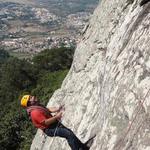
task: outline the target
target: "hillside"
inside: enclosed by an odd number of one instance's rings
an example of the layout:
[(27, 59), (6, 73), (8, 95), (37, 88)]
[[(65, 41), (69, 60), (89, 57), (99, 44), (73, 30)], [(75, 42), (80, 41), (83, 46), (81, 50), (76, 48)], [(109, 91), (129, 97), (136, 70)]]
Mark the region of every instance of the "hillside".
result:
[[(82, 38), (81, 42), (77, 45), (72, 66), (60, 89), (56, 91), (47, 106), (65, 104), (65, 114), (63, 118), (63, 124), (72, 129), (83, 142), (87, 141), (92, 135), (97, 134), (96, 138), (90, 150), (150, 150), (150, 89), (150, 58), (149, 54), (150, 50), (150, 2), (141, 7), (139, 6), (140, 0), (102, 0), (100, 4), (95, 11), (92, 18), (89, 23)], [(47, 137), (45, 140), (40, 129), (36, 135), (31, 146), (31, 150), (49, 150), (70, 150), (66, 140), (58, 138), (55, 138), (51, 146), (50, 143), (53, 138)]]
[(0, 109), (0, 117), (1, 115), (0, 124), (0, 150), (29, 150), (34, 136), (37, 130), (34, 128), (29, 120), (25, 110), (20, 106), (20, 100), (23, 94), (27, 94), (36, 95), (42, 104), (46, 104), (53, 93), (56, 89), (60, 88), (62, 82), (68, 71), (71, 65), (74, 51), (74, 49), (61, 47), (62, 48), (58, 48), (47, 50), (49, 49), (43, 51), (39, 53), (31, 59), (19, 59), (15, 57), (10, 56), (8, 52), (0, 49)]

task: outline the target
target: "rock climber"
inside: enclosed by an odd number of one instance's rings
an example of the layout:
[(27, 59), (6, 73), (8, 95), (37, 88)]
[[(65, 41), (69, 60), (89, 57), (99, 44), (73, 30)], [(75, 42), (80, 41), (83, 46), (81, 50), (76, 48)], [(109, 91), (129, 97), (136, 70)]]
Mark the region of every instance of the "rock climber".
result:
[[(26, 109), (27, 113), (28, 113), (30, 118), (32, 122), (35, 127), (40, 129), (48, 136), (52, 137), (57, 136), (62, 138), (66, 138), (67, 141), (72, 150), (89, 150), (89, 147), (85, 144), (81, 142), (73, 132), (73, 131), (64, 126), (61, 122), (60, 124), (61, 117), (62, 119), (63, 109), (62, 111), (63, 106), (61, 106), (57, 108), (55, 107), (47, 108), (39, 103), (37, 97), (29, 95), (24, 95), (21, 99), (21, 106)], [(52, 114), (53, 113), (55, 114)]]

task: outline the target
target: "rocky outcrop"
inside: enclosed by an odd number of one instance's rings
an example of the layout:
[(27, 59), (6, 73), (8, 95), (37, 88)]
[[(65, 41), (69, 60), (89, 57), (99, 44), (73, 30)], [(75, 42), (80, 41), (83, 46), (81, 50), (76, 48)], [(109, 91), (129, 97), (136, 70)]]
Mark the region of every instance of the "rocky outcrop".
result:
[[(74, 59), (72, 66), (60, 89), (55, 92), (48, 105), (54, 105), (65, 104), (65, 112), (63, 122), (67, 127), (70, 127), (83, 142), (96, 133), (97, 135), (93, 144), (91, 150), (150, 150), (150, 66), (150, 4), (148, 3), (141, 7), (139, 6), (140, 0), (102, 0), (100, 4), (95, 11), (75, 52)], [(40, 130), (38, 131), (32, 143), (31, 150), (69, 150), (69, 146), (64, 139), (56, 138), (52, 142), (52, 138), (47, 137), (45, 140)], [(44, 144), (40, 143), (43, 141)]]

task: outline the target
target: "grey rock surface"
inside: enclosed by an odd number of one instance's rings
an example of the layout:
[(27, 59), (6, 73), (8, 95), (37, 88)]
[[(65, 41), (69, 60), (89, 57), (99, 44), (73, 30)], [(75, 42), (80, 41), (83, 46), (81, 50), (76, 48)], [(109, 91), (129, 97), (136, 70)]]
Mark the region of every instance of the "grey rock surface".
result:
[[(72, 129), (79, 138), (84, 142), (88, 140), (92, 135), (97, 134), (94, 142), (90, 150), (150, 150), (150, 70), (150, 3), (148, 3), (142, 7), (139, 6), (140, 0), (102, 0), (100, 4), (95, 11), (91, 19), (75, 52), (74, 60), (71, 68), (60, 89), (55, 92), (48, 104), (48, 106), (56, 106), (64, 103), (66, 108), (63, 120), (63, 124)], [(44, 137), (39, 129), (36, 135), (31, 146), (31, 150), (68, 150), (70, 149), (65, 139)]]

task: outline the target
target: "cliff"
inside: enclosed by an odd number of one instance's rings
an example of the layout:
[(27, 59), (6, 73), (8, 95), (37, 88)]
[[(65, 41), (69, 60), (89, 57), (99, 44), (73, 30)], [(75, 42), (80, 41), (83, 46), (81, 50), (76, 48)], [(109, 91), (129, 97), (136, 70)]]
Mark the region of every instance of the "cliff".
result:
[[(91, 149), (92, 150), (150, 150), (150, 66), (150, 2), (141, 7), (139, 6), (140, 0), (102, 0), (93, 15), (85, 30), (82, 38), (76, 49), (72, 66), (60, 89), (55, 92), (48, 104), (49, 106), (54, 105), (65, 104), (65, 114), (63, 120), (63, 124), (72, 129), (80, 139), (84, 142), (90, 137), (96, 133), (97, 135)], [(32, 143), (31, 150), (69, 150), (69, 146), (64, 139), (56, 138), (52, 142), (52, 138), (43, 138), (41, 131), (38, 131)]]

